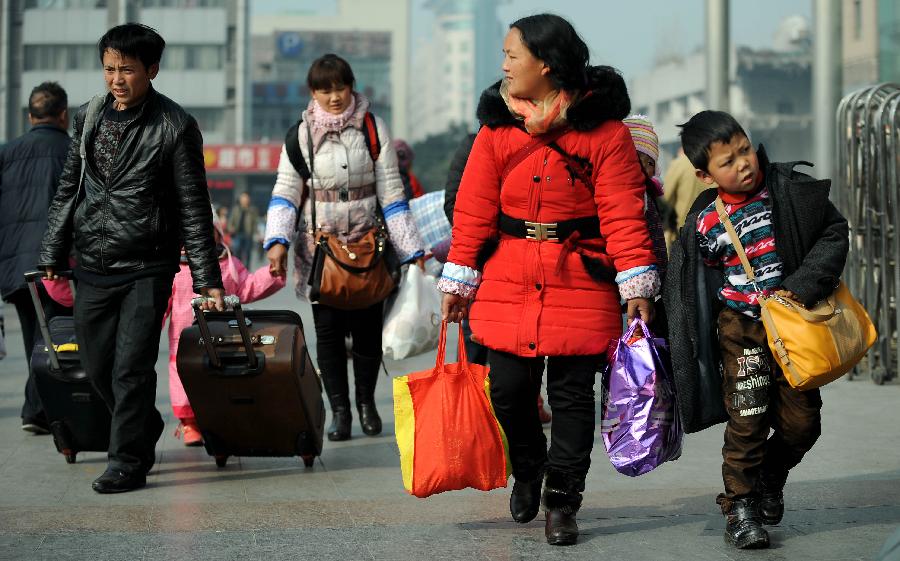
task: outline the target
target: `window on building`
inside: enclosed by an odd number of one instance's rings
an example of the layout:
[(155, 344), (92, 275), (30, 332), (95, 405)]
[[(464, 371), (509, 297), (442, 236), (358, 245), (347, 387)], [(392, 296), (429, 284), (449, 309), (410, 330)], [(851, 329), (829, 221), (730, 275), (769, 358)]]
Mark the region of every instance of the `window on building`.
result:
[(225, 8), (225, 0), (141, 0), (139, 5), (143, 8)]
[(854, 0), (853, 4), (854, 12), (854, 17), (853, 21), (854, 29), (854, 39), (859, 40), (862, 36), (862, 0)]
[(789, 115), (794, 113), (794, 105), (792, 101), (786, 100), (788, 101), (783, 100), (776, 103), (776, 110), (778, 114), (784, 114)]
[(59, 71), (74, 70), (91, 70), (101, 68), (96, 48), (92, 45), (25, 45), (24, 66), (24, 71), (41, 70), (55, 70)]
[(186, 108), (187, 112), (193, 116), (197, 121), (200, 129), (202, 133), (218, 133), (224, 131), (224, 110), (220, 108)]
[(162, 70), (221, 70), (224, 66), (224, 47), (219, 45), (172, 45), (166, 47), (161, 63)]
[(107, 7), (107, 0), (26, 0), (25, 5), (25, 9), (101, 9)]

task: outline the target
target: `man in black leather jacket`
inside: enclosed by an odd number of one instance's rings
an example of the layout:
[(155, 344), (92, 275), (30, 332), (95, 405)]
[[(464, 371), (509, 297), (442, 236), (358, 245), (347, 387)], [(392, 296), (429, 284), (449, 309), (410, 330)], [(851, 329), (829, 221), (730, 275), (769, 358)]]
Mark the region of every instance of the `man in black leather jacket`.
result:
[(213, 225), (202, 154), (202, 138), (196, 121), (173, 101), (155, 91), (150, 82), (157, 75), (165, 41), (151, 28), (137, 24), (126, 24), (110, 29), (98, 43), (108, 94), (95, 97), (76, 114), (74, 137), (51, 209), (38, 263), (52, 279), (56, 269), (66, 266), (70, 243), (74, 242), (78, 288), (75, 301), (76, 334), (85, 371), (113, 414), (107, 470), (92, 484), (98, 493), (117, 493), (143, 487), (155, 459), (155, 445), (165, 425), (155, 406), (157, 360), (160, 330), (183, 245), (191, 268), (195, 292), (211, 297), (205, 307), (223, 309), (222, 283), (213, 236)]

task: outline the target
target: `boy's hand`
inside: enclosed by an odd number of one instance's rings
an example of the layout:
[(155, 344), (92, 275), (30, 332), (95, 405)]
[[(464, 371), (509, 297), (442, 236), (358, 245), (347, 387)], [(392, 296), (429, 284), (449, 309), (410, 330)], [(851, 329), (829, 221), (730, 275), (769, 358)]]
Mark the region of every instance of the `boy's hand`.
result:
[(776, 294), (782, 297), (796, 301), (800, 301), (796, 294), (788, 290), (782, 289), (778, 289), (780, 290), (776, 290)]
[(644, 298), (635, 298), (627, 301), (627, 317), (629, 322), (638, 317), (639, 317), (647, 324), (651, 323), (655, 315), (654, 306), (653, 302), (651, 300)]

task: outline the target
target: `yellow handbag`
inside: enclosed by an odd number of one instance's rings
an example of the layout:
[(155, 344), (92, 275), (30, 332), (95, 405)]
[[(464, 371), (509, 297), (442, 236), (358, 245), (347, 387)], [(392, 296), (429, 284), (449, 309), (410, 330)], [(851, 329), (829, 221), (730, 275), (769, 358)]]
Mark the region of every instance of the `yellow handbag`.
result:
[(769, 347), (775, 360), (780, 366), (789, 384), (799, 390), (814, 389), (835, 380), (849, 371), (861, 360), (877, 338), (877, 332), (866, 311), (852, 295), (844, 283), (840, 282), (834, 293), (809, 309), (791, 299), (776, 293), (765, 295), (756, 284), (755, 274), (721, 199), (717, 197), (715, 205), (718, 215), (732, 242), (749, 280), (760, 294), (758, 298)]

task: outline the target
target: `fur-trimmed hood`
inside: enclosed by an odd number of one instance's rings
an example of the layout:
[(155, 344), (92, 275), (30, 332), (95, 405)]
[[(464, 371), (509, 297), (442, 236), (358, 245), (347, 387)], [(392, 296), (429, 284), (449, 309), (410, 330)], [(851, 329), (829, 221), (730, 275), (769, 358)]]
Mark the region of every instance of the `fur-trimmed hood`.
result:
[[(589, 131), (609, 120), (622, 120), (629, 114), (631, 107), (626, 85), (622, 77), (617, 70), (609, 66), (593, 66), (588, 69), (588, 87), (586, 92), (567, 109), (567, 121), (575, 131)], [(481, 125), (493, 128), (520, 124), (521, 122), (512, 115), (500, 94), (500, 80), (482, 93), (477, 110), (477, 117)]]

